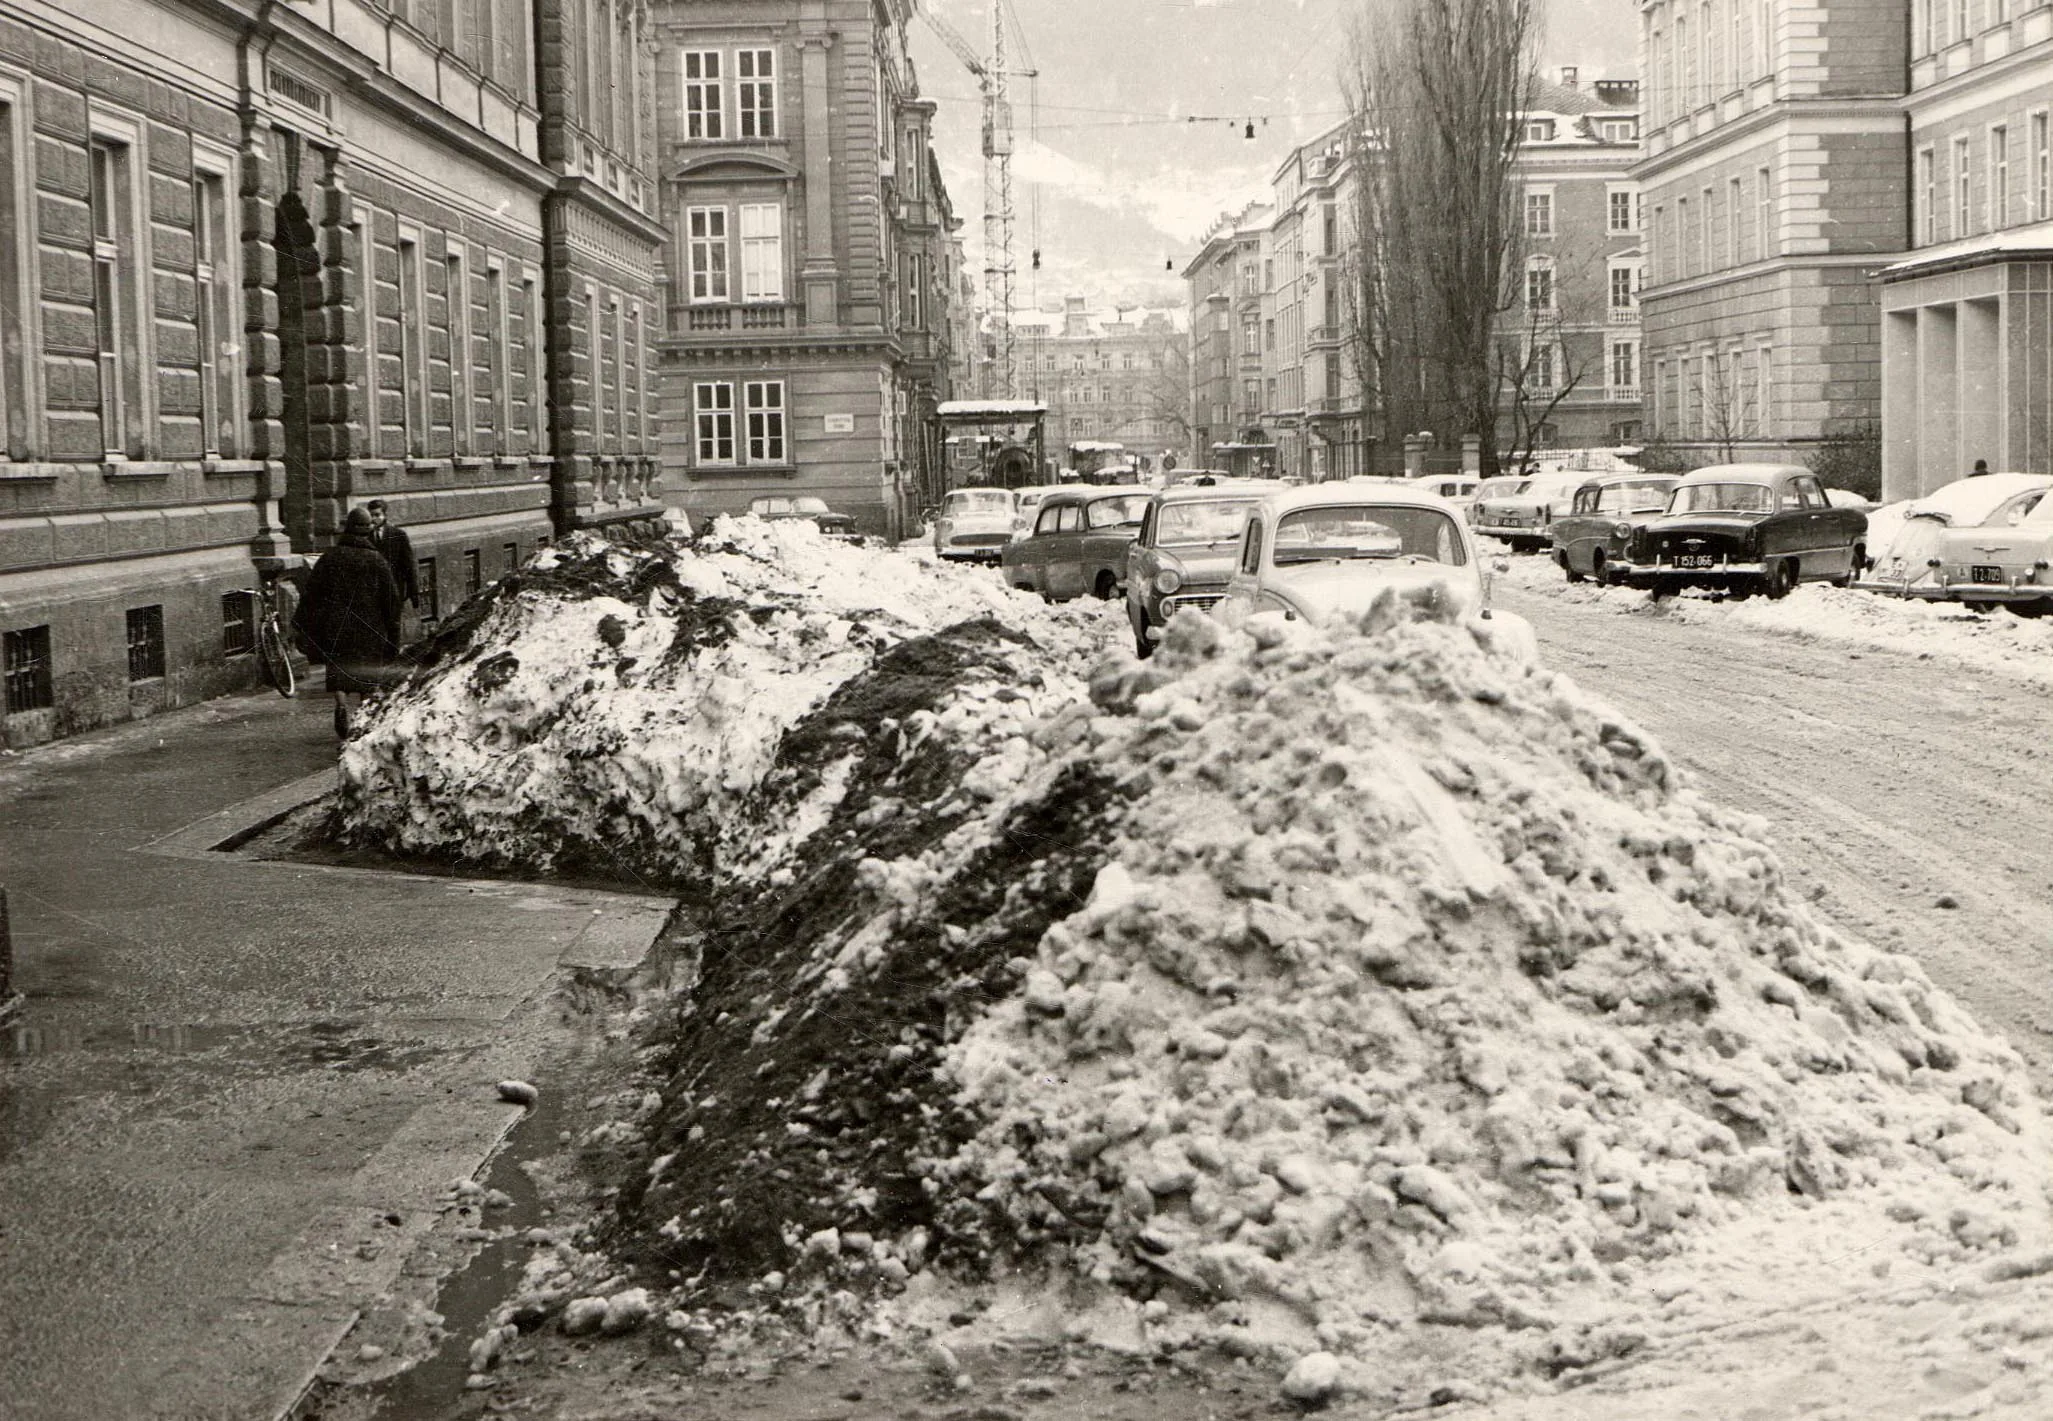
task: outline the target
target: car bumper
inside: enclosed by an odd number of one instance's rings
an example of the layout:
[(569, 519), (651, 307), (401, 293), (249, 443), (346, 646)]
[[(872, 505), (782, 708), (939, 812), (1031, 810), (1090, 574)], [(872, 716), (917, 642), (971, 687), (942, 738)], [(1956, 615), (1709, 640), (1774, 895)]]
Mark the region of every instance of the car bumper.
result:
[(1478, 523), (1471, 526), (1476, 534), (1508, 540), (1515, 539), (1547, 540), (1550, 536), (1550, 528), (1543, 525)]
[(1147, 623), (1144, 634), (1151, 643), (1160, 641), (1167, 621), (1178, 611), (1188, 609), (1205, 615), (1225, 599), (1225, 588), (1186, 590), (1164, 597), (1142, 602), (1142, 610)]
[(1949, 582), (1928, 579), (1909, 582), (1891, 580), (1867, 580), (1854, 583), (1857, 589), (1895, 597), (1936, 602), (1987, 603), (2053, 603), (2053, 584)]
[(1641, 564), (1625, 564), (1614, 570), (1614, 576), (1623, 581), (1640, 586), (1672, 583), (1678, 585), (1717, 585), (1734, 579), (1747, 580), (1764, 578), (1766, 569), (1760, 561), (1722, 561), (1711, 567), (1680, 567), (1667, 563)]

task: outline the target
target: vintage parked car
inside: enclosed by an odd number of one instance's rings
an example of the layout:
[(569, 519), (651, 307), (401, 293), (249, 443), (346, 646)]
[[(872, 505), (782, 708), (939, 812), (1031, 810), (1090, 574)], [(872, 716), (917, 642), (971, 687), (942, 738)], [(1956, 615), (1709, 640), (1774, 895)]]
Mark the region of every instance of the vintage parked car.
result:
[(1091, 488), (1083, 491), (1052, 493), (1041, 501), (1032, 533), (1007, 545), (1000, 556), (1005, 580), (1011, 587), (1040, 594), (1050, 601), (1069, 600), (1089, 593), (1107, 601), (1118, 595), (1124, 584), (1128, 551), (1154, 495), (1149, 491)]
[[(2036, 617), (2053, 611), (2053, 488), (2043, 487), (2019, 493), (2004, 501), (1995, 515), (1974, 526), (1949, 526), (1939, 529), (1931, 551), (1929, 577), (1908, 587), (1906, 595), (1923, 599), (1958, 602), (1980, 611), (2003, 605), (2019, 616)], [(1976, 481), (1987, 482), (2002, 475), (1989, 475)]]
[(1727, 464), (1703, 467), (1681, 478), (1671, 491), (1666, 512), (1634, 530), (1627, 564), (1614, 579), (1661, 596), (1686, 587), (1703, 587), (1743, 598), (1758, 590), (1778, 599), (1804, 581), (1826, 581), (1838, 586), (1849, 585), (1865, 557), (1866, 515), (1858, 509), (1832, 507), (1816, 474), (1799, 465)]
[(1072, 492), (1087, 493), (1102, 491), (1095, 485), (1078, 482), (1066, 482), (1061, 484), (1033, 486), (1017, 490), (1011, 537), (1012, 542), (1027, 537), (1033, 528), (1041, 501), (1056, 493)]
[(965, 487), (946, 492), (933, 521), (933, 539), (937, 556), (945, 560), (997, 563), (1004, 547), (1011, 539), (1016, 500), (1012, 490), (996, 487)]
[(1633, 529), (1665, 511), (1669, 493), (1680, 476), (1637, 473), (1594, 474), (1575, 492), (1568, 513), (1556, 517), (1551, 526), (1552, 556), (1571, 583), (1590, 579), (1606, 584), (1626, 561)]
[(1125, 600), (1139, 656), (1150, 656), (1167, 620), (1181, 609), (1207, 610), (1221, 600), (1232, 571), (1241, 528), (1249, 509), (1274, 488), (1269, 483), (1233, 480), (1223, 477), (1163, 489), (1152, 501), (1130, 550)]
[[(1940, 548), (1956, 532), (1993, 531), (2013, 527), (2033, 512), (2053, 483), (2053, 474), (1993, 473), (1957, 479), (1922, 497), (1886, 505), (1870, 515), (1867, 569), (1856, 586), (1887, 595), (1957, 600), (1940, 590), (1939, 575), (1946, 560)], [(1976, 563), (1969, 559), (1965, 569), (1971, 572)], [(2000, 564), (1985, 560), (1984, 568)]]
[(1251, 508), (1236, 551), (1236, 566), (1226, 594), (1211, 615), (1227, 619), (1267, 616), (1313, 624), (1366, 612), (1385, 590), (1417, 591), (1437, 582), (1459, 600), (1462, 616), (1487, 624), (1489, 643), (1527, 660), (1537, 659), (1537, 644), (1530, 626), (1522, 617), (1490, 608), (1490, 582), (1475, 535), (1444, 498), (1404, 486), (1327, 482), (1270, 494)]
[(1548, 547), (1554, 515), (1567, 512), (1577, 488), (1592, 476), (1586, 471), (1541, 473), (1529, 476), (1517, 490), (1484, 496), (1480, 489), (1472, 505), (1471, 523), (1477, 533), (1503, 539), (1515, 551), (1533, 551)]
[(814, 523), (827, 537), (839, 540), (854, 541), (860, 538), (853, 516), (831, 510), (824, 500), (814, 496), (771, 495), (753, 498), (747, 508), (750, 515), (768, 520), (805, 520)]

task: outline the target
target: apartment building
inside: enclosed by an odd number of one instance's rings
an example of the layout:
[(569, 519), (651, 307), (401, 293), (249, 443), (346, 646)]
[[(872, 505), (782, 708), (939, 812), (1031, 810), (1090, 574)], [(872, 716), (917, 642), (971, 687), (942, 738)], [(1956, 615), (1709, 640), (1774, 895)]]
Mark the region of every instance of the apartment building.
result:
[(1637, 441), (1641, 433), (1641, 292), (1644, 276), (1638, 185), (1629, 174), (1639, 155), (1639, 83), (1633, 80), (1581, 79), (1573, 67), (1562, 67), (1538, 85), (1524, 124), (1517, 160), (1520, 286), (1503, 326), (1505, 387), (1499, 449), (1591, 448)]
[(1234, 472), (1275, 471), (1278, 450), (1261, 420), (1267, 403), (1264, 346), (1265, 320), (1272, 318), (1274, 271), (1270, 227), (1275, 215), (1274, 205), (1258, 201), (1216, 223), (1182, 273), (1190, 289), (1189, 353), (1192, 447), (1185, 466), (1223, 468)]
[(1123, 444), (1129, 458), (1155, 469), (1167, 453), (1184, 462), (1189, 446), (1187, 407), (1188, 341), (1175, 313), (1129, 306), (1107, 313), (1090, 310), (1085, 296), (1065, 297), (1060, 321), (1015, 317), (1013, 324), (1024, 395), (1047, 404), (1043, 441), (1049, 457), (1061, 462), (1064, 449), (1080, 440)]
[(939, 450), (930, 431), (932, 410), (950, 394), (948, 315), (958, 287), (951, 259), (952, 215), (928, 146), (935, 106), (920, 97), (904, 38), (911, 0), (660, 3), (653, 11), (664, 221), (668, 229), (666, 312), (661, 347), (667, 489), (694, 516), (739, 510), (763, 494), (815, 494), (871, 532), (897, 537), (909, 526)]
[(1908, 129), (1907, 251), (1879, 274), (1881, 391), (1880, 428), (1883, 496), (1891, 500), (1918, 496), (1965, 473), (1979, 457), (1997, 470), (2053, 471), (2053, 411), (2046, 374), (2053, 356), (2053, 135), (2053, 9), (2044, 4), (1943, 3), (1921, 0), (1911, 10), (1909, 87), (1902, 104)]
[(1355, 197), (1351, 149), (1343, 124), (1291, 152), (1273, 177), (1273, 211), (1264, 263), (1265, 306), (1261, 332), (1264, 408), (1259, 422), (1275, 443), (1277, 472), (1312, 481), (1366, 470), (1361, 383), (1350, 347), (1357, 314), (1349, 307), (1347, 282)]
[(1827, 441), (1870, 427), (1880, 408), (1880, 306), (1871, 273), (1904, 247), (1906, 226), (1904, 82), (1910, 26), (1904, 4), (1848, 0), (1649, 0), (1641, 6), (1645, 157), (1631, 172), (1641, 185), (1649, 266), (1642, 301), (1647, 432), (1695, 460), (1807, 458)]
[(0, 624), (6, 668), (0, 742), (26, 744), (244, 687), (255, 681), (252, 585), (318, 555), (356, 502), (381, 496), (412, 535), (430, 620), (563, 528), (655, 516), (653, 427), (641, 394), (654, 309), (654, 193), (638, 0), (328, 0), (318, 7), (235, 0), (71, 0), (0, 13)]

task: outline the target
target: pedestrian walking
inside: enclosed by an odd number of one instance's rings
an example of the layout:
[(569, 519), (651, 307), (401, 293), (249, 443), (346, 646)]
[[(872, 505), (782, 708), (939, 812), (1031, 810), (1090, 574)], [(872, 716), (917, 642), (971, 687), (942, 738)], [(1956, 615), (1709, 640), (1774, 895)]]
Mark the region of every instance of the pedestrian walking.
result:
[(1969, 477), (1986, 475), (1991, 472), (1985, 459), (1976, 459)]
[(372, 519), (375, 546), (387, 562), (402, 602), (410, 609), (417, 611), (419, 603), (418, 569), (409, 536), (404, 529), (390, 521), (387, 506), (383, 499), (371, 499), (365, 506)]
[(296, 628), (312, 656), (326, 665), (326, 688), (334, 698), (334, 720), (338, 736), (347, 736), (363, 695), (391, 683), (398, 661), (401, 597), (386, 559), (375, 543), (373, 514), (362, 508), (349, 511), (339, 543), (319, 558), (311, 572), (296, 618)]

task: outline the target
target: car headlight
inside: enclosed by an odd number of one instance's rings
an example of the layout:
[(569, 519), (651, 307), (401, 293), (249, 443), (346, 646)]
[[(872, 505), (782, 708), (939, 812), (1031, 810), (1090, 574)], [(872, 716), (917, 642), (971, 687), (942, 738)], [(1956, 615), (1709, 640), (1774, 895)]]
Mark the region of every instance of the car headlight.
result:
[(1631, 524), (1622, 522), (1615, 525), (1613, 529), (1614, 536), (1621, 539), (1629, 538), (1633, 530)]
[(1173, 567), (1163, 567), (1154, 577), (1152, 584), (1157, 593), (1167, 595), (1175, 592), (1183, 585), (1183, 577), (1180, 571)]

